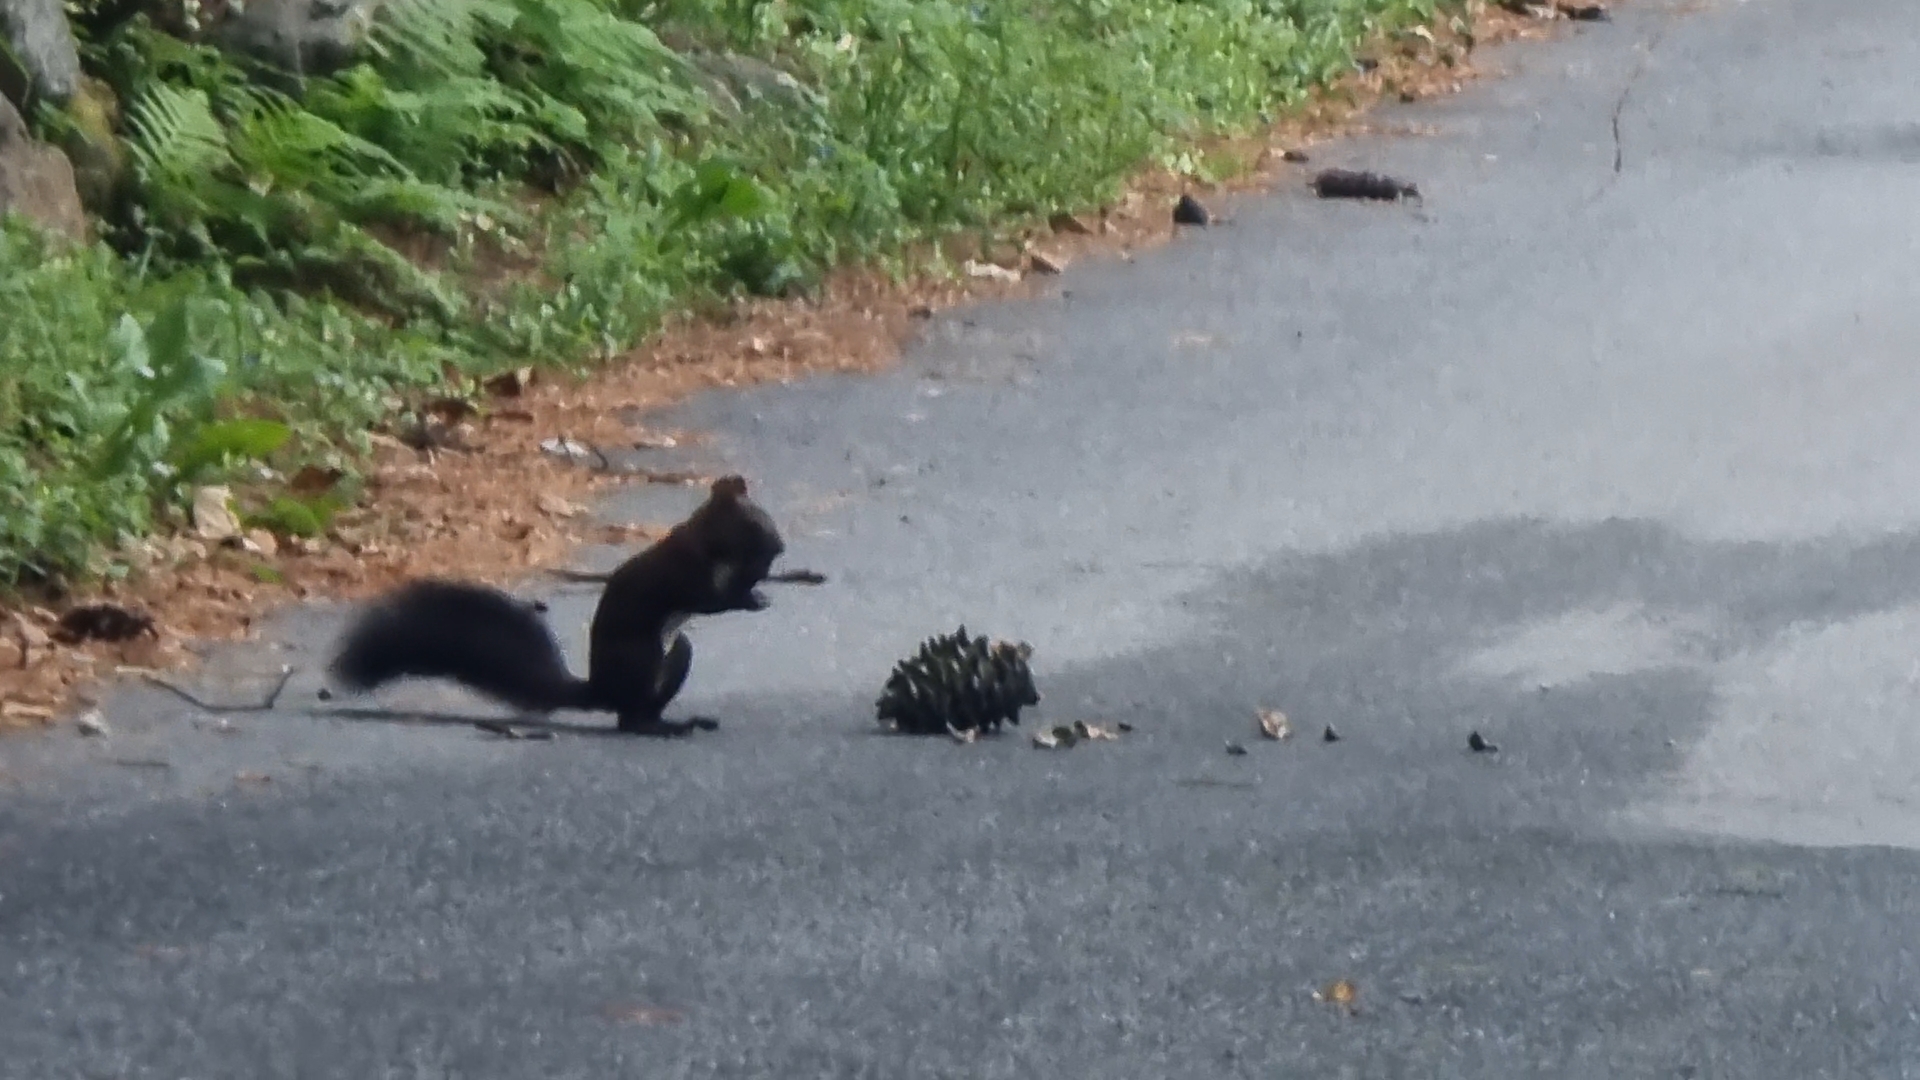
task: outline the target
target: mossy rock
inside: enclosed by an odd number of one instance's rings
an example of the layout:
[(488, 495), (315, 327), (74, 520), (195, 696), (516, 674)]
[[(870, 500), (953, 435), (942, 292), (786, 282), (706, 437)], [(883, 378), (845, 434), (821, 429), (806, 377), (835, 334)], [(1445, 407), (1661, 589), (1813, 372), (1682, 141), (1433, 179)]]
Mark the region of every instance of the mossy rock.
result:
[(79, 195), (88, 211), (96, 215), (110, 214), (126, 191), (130, 178), (130, 160), (125, 144), (116, 134), (119, 115), (119, 103), (112, 89), (100, 80), (85, 76), (65, 109), (58, 142), (72, 163)]
[(10, 101), (0, 97), (0, 216), (17, 214), (47, 234), (75, 241), (85, 240), (89, 225), (75, 187), (73, 167), (58, 148), (33, 138), (23, 117)]

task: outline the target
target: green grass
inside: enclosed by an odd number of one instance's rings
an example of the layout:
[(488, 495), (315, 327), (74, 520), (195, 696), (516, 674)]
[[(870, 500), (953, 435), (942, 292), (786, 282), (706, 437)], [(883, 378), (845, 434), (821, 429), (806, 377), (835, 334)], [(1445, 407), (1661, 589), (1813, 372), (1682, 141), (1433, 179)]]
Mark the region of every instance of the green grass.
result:
[[(116, 553), (187, 503), (193, 485), (238, 475), (268, 521), (311, 530), (324, 518), (292, 501), (279, 478), (314, 462), (350, 468), (368, 430), (449, 371), (484, 374), (524, 363), (584, 366), (626, 350), (675, 309), (743, 293), (778, 295), (806, 288), (834, 265), (895, 258), (916, 241), (963, 229), (992, 229), (1105, 202), (1143, 165), (1172, 164), (1195, 139), (1253, 129), (1351, 66), (1355, 46), (1375, 31), (1440, 18), (1451, 0), (799, 0), (393, 0), (376, 31), (377, 55), (334, 76), (291, 85), (159, 32), (140, 19), (89, 32), (85, 63), (123, 105), (116, 133), (133, 168), (102, 217), (105, 241), (82, 251), (48, 248), (15, 223), (0, 232), (0, 544), (0, 587), (124, 572)], [(743, 114), (716, 108), (689, 46), (772, 60), (805, 88), (739, 96)], [(544, 256), (538, 277), (480, 298), (462, 280), (482, 250), (529, 245)], [(436, 271), (402, 257), (386, 240), (401, 235), (438, 237), (447, 257)], [(69, 116), (38, 117), (48, 137), (71, 137)]]

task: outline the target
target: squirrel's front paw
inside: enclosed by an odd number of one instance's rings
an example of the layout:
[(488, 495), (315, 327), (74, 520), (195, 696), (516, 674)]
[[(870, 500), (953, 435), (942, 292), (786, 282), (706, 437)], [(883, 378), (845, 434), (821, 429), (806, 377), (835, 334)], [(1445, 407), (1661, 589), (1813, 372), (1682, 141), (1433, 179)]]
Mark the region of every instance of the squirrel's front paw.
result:
[(727, 610), (753, 612), (767, 609), (771, 605), (762, 591), (756, 588), (738, 595), (727, 604)]

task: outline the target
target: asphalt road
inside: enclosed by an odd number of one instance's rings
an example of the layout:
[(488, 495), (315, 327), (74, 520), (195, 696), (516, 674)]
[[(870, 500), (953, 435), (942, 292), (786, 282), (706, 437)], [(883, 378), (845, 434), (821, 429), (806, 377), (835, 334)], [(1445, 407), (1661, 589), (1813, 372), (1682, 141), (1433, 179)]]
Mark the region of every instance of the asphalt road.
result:
[[(1920, 277), (1920, 7), (1898, 0), (1635, 1), (1613, 21), (1500, 54), (1512, 76), (1403, 113), (1435, 134), (1324, 146), (1315, 162), (1391, 169), (1421, 183), (1424, 207), (1321, 203), (1296, 187), (1224, 206), (1234, 221), (1134, 260), (1073, 267), (1053, 297), (942, 316), (901, 372), (697, 400), (675, 419), (710, 427), (792, 531), (792, 560), (834, 580), (696, 628), (697, 666), (680, 710), (721, 716), (721, 731), (672, 744), (594, 737), (595, 717), (551, 742), (497, 742), (462, 725), (319, 717), (304, 675), (277, 714), (214, 722), (146, 690), (116, 699), (106, 740), (61, 734), (0, 744), (0, 1076), (30, 1078), (532, 1078), (1881, 1077), (1920, 1075), (1920, 969), (1914, 964), (1920, 751)], [(1035, 643), (1046, 721), (1131, 720), (1123, 741), (1044, 753), (1017, 736), (971, 747), (875, 735), (871, 701), (894, 658), (956, 622)], [(313, 611), (276, 629), (286, 647), (234, 655), (235, 668), (311, 658), (337, 624)], [(384, 703), (475, 716), (471, 701), (412, 686)], [(1284, 708), (1302, 734), (1279, 745), (1252, 737), (1255, 708)], [(588, 598), (566, 594), (553, 613), (577, 649)], [(1355, 1016), (1310, 996), (1338, 977), (1359, 986)], [(1475, 728), (1502, 752), (1469, 754)]]

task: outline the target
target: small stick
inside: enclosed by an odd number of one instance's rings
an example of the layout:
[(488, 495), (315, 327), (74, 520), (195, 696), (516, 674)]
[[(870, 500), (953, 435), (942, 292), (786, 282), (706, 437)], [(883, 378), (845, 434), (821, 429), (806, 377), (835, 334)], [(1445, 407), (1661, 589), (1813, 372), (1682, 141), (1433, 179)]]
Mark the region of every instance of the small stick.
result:
[(260, 703), (226, 704), (208, 702), (177, 685), (155, 674), (149, 673), (143, 676), (148, 683), (171, 693), (200, 709), (214, 713), (230, 713), (270, 711), (274, 708), (279, 697), (297, 670), (291, 666), (283, 666), (279, 680)]
[(650, 483), (687, 486), (706, 482), (712, 478), (700, 473), (683, 470), (663, 470), (644, 467), (621, 467), (616, 465), (608, 453), (597, 444), (583, 443), (584, 448), (598, 461), (592, 467), (594, 472), (617, 477), (643, 480)]
[(484, 732), (500, 736), (508, 740), (551, 741), (554, 737), (554, 732), (548, 729), (540, 728), (525, 729), (503, 721), (482, 720), (474, 722), (474, 727)]

